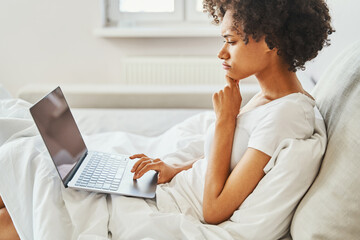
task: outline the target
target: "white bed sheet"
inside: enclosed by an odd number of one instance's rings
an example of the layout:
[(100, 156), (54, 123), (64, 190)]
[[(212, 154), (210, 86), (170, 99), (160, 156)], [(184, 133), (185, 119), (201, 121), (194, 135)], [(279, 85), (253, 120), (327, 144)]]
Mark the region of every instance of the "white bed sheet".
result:
[(154, 137), (163, 133), (175, 125), (185, 120), (190, 117), (202, 112), (211, 111), (208, 109), (150, 109), (105, 109), (97, 108), (99, 109), (85, 108), (74, 108), (72, 112), (82, 134), (89, 135), (100, 133), (120, 131), (150, 137)]
[[(30, 116), (28, 109), (31, 105), (25, 101), (14, 99), (3, 99), (0, 103), (0, 120), (1, 124), (0, 147), (1, 166), (0, 193), (13, 219), (15, 225), (22, 239), (110, 239), (109, 230), (110, 223), (116, 233), (117, 220), (111, 221), (111, 209), (118, 209), (122, 201), (127, 201), (126, 210), (140, 210), (143, 216), (138, 218), (140, 222), (146, 222), (146, 209), (152, 204), (149, 200), (105, 195), (78, 191), (64, 188), (55, 170), (45, 147)], [(187, 157), (198, 157), (202, 155), (203, 136), (207, 128), (214, 120), (214, 114), (210, 111), (201, 110), (169, 109), (116, 110), (112, 109), (74, 109), (73, 113), (89, 149), (103, 151), (126, 154), (143, 153), (165, 159), (171, 157), (173, 153), (180, 149), (194, 148)], [(121, 239), (139, 239), (143, 236), (150, 237), (152, 231), (154, 239), (168, 239), (175, 233), (169, 229), (168, 235), (163, 233), (163, 224), (172, 222), (177, 234), (181, 232), (175, 218), (185, 223), (183, 231), (185, 236), (189, 239), (202, 233), (193, 223), (197, 222), (201, 229), (203, 224), (184, 214), (169, 213), (164, 215), (160, 214), (161, 223), (157, 233), (155, 228), (132, 221), (135, 227), (136, 236), (127, 231), (128, 237), (122, 235)], [(155, 222), (155, 211), (150, 214), (152, 220), (147, 222)], [(138, 232), (142, 226), (148, 230)], [(11, 171), (4, 176), (4, 169)], [(178, 139), (170, 143), (169, 139)], [(124, 218), (125, 222), (129, 224), (128, 220)], [(113, 239), (120, 239), (115, 235)], [(138, 204), (143, 205), (140, 209)], [(119, 202), (114, 205), (114, 201)], [(131, 225), (127, 229), (131, 229)]]
[[(59, 178), (28, 111), (29, 103), (15, 99), (1, 99), (0, 104), (0, 192), (18, 231), (22, 239), (240, 239), (277, 239), (287, 232), (294, 209), (311, 184), (317, 173), (326, 144), (326, 137), (323, 122), (319, 121), (316, 131), (311, 139), (304, 141), (285, 141), (281, 144), (268, 165), (269, 172), (230, 220), (218, 225), (203, 224), (201, 210), (202, 174), (198, 167), (177, 175), (171, 183), (158, 186), (156, 201), (137, 198), (91, 193), (64, 188)], [(92, 111), (85, 114), (80, 110), (74, 114), (84, 132), (84, 139), (89, 149), (125, 154), (144, 153), (152, 157), (159, 157), (168, 162), (189, 160), (203, 156), (204, 135), (207, 129), (216, 118), (212, 111), (201, 111), (193, 115), (189, 112), (184, 112), (183, 118), (173, 119), (177, 124), (171, 127), (170, 121), (153, 127), (158, 130), (141, 135), (142, 131), (139, 126), (142, 120), (130, 127), (125, 129), (127, 118), (118, 130), (130, 130), (134, 132), (115, 131), (117, 120), (109, 120), (114, 112), (109, 111), (95, 125), (86, 115), (93, 115)], [(158, 112), (148, 112), (149, 117), (164, 117)], [(273, 186), (280, 186), (275, 195)], [(287, 184), (278, 184), (286, 179)], [(305, 149), (309, 149), (307, 153), (301, 153)], [(204, 161), (200, 162), (197, 166), (203, 165)], [(292, 201), (287, 201), (291, 195)], [(265, 199), (260, 202), (255, 199)]]

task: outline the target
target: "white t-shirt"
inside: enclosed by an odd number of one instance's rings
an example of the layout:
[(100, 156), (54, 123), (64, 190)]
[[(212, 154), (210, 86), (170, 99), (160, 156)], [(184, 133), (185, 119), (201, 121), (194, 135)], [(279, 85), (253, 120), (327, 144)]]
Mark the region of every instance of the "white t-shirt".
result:
[[(281, 141), (287, 138), (298, 139), (307, 139), (313, 134), (315, 122), (315, 118), (314, 111), (315, 101), (309, 97), (301, 93), (293, 93), (277, 99), (263, 105), (257, 107), (247, 112), (240, 114), (237, 118), (231, 157), (231, 170), (233, 170), (244, 154), (248, 147), (253, 148), (263, 152), (271, 157)], [(208, 159), (214, 136), (215, 126), (215, 122), (208, 129), (204, 147), (205, 159)]]
[[(221, 224), (221, 228), (225, 229), (239, 239), (277, 239), (287, 232), (292, 217), (293, 211), (314, 178), (318, 169), (320, 159), (319, 152), (324, 143), (321, 139), (325, 136), (314, 136), (315, 126), (319, 127), (319, 121), (315, 119), (315, 113), (318, 113), (314, 100), (300, 93), (294, 93), (275, 100), (239, 115), (235, 131), (231, 160), (231, 169), (233, 169), (240, 160), (248, 147), (254, 148), (276, 158), (276, 162), (270, 160), (263, 170), (266, 174), (254, 190), (234, 213), (229, 220)], [(202, 209), (205, 179), (210, 150), (213, 141), (214, 125), (208, 128), (204, 145), (204, 151), (205, 157), (194, 163), (193, 167), (176, 175), (170, 183), (157, 189), (166, 191), (177, 204), (174, 208), (187, 215), (193, 216), (201, 221), (204, 221)], [(284, 139), (307, 139), (304, 141), (288, 141)], [(301, 156), (297, 156), (303, 151), (308, 151), (304, 153), (305, 160)], [(285, 143), (291, 144), (284, 149)], [(281, 158), (279, 152), (284, 151)], [(291, 154), (297, 154), (294, 158)], [(166, 200), (164, 205), (170, 202)], [(274, 167), (275, 162), (278, 167)]]
[[(265, 104), (238, 116), (234, 137), (231, 160), (231, 171), (240, 160), (248, 147), (254, 148), (272, 156), (282, 140), (287, 138), (298, 139), (306, 139), (312, 136), (315, 128), (315, 113), (314, 111), (315, 101), (303, 94), (299, 93), (293, 93)], [(202, 206), (204, 187), (207, 165), (214, 134), (215, 125), (213, 124), (208, 127), (204, 144), (204, 158), (199, 160), (194, 163), (193, 167), (176, 175), (169, 184), (171, 187), (167, 189), (172, 192), (179, 204), (182, 212), (190, 213), (185, 202), (190, 203), (194, 215), (203, 222)], [(274, 165), (274, 161), (270, 161), (265, 167), (263, 172), (267, 173)], [(276, 189), (280, 186), (272, 186)]]

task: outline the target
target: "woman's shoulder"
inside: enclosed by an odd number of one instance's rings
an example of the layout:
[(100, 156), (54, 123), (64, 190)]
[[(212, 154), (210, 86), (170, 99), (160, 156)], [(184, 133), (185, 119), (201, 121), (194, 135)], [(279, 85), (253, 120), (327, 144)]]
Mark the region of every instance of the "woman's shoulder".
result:
[(306, 116), (310, 114), (315, 114), (313, 109), (315, 105), (315, 101), (308, 96), (302, 93), (293, 93), (281, 98), (272, 101), (275, 104), (269, 104), (269, 108), (267, 110), (267, 114), (273, 117), (278, 117), (282, 119), (285, 118), (297, 117)]
[(299, 93), (293, 93), (288, 95), (281, 99), (283, 101), (279, 101), (278, 104), (274, 104), (274, 110), (278, 112), (285, 112), (292, 113), (296, 114), (297, 112), (299, 114), (304, 112), (305, 111), (313, 111), (313, 109), (315, 105), (315, 100), (306, 95), (302, 93), (298, 92)]
[(240, 114), (244, 114), (248, 112), (256, 112), (260, 115), (262, 114), (266, 114), (270, 113), (275, 114), (290, 110), (298, 110), (303, 108), (307, 109), (315, 107), (315, 102), (309, 93), (309, 95), (298, 92), (296, 93), (292, 93), (276, 99), (270, 101), (260, 96), (261, 94), (257, 94), (241, 109)]
[(292, 136), (298, 138), (308, 137), (313, 132), (315, 125), (315, 110), (314, 112), (315, 101), (307, 96), (301, 93), (295, 93), (297, 94), (292, 94), (286, 98), (271, 106), (267, 109), (268, 111), (266, 115), (259, 121), (259, 125), (270, 127), (274, 130), (274, 135), (278, 132), (287, 132)]
[(295, 139), (305, 139), (311, 136), (313, 133), (315, 125), (315, 113), (313, 105), (314, 104), (307, 96), (303, 96), (299, 94), (293, 94), (277, 100), (273, 100), (266, 108), (259, 111), (257, 121), (253, 121), (251, 124), (252, 128), (250, 134), (249, 146), (264, 152), (270, 156), (272, 155), (279, 143), (283, 140), (288, 138)]
[(315, 101), (311, 98), (301, 93), (293, 93), (280, 98), (274, 100), (262, 105), (256, 107), (240, 114), (238, 121), (243, 124), (248, 126), (249, 129), (258, 129), (263, 127), (270, 128), (279, 129), (284, 128), (295, 128), (301, 126), (312, 126), (314, 121), (315, 115), (314, 109)]

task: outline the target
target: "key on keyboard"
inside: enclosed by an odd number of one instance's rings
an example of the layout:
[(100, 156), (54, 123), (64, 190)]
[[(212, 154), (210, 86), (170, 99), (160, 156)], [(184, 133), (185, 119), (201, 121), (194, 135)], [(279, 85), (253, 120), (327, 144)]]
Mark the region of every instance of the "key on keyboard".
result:
[(76, 186), (87, 187), (106, 190), (115, 191), (117, 190), (120, 184), (127, 163), (129, 159), (121, 156), (110, 154), (94, 152), (92, 156), (84, 170), (81, 174), (75, 185)]

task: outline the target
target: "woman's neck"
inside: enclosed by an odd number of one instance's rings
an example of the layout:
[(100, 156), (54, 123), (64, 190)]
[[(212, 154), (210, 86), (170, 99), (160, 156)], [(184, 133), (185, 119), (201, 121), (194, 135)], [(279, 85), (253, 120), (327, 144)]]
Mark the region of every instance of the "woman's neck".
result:
[(288, 70), (288, 66), (281, 64), (275, 64), (272, 66), (268, 66), (267, 68), (255, 75), (258, 80), (259, 84), (261, 88), (263, 97), (271, 101), (278, 98), (285, 96), (292, 93), (298, 92), (305, 93), (304, 89), (303, 89), (301, 84), (294, 72)]

